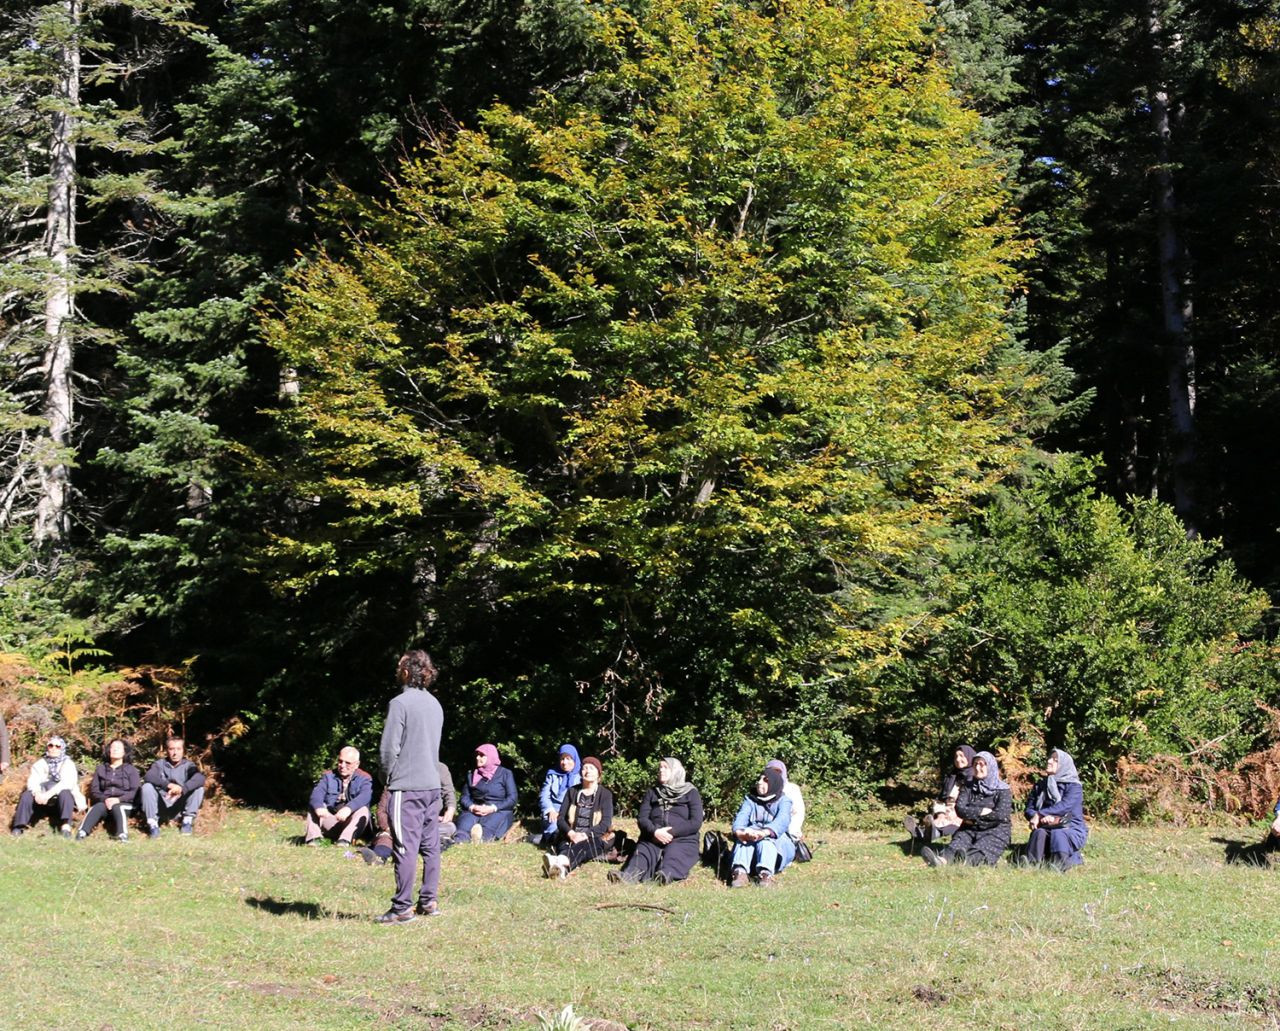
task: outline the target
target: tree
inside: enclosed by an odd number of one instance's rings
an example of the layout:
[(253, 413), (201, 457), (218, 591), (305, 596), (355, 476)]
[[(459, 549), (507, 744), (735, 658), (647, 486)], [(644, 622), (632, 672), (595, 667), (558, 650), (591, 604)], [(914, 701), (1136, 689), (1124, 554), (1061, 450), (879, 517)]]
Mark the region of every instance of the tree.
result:
[[(781, 4), (767, 12), (716, 0), (662, 0), (635, 16), (612, 4), (599, 10), (596, 66), (522, 110), (491, 106), (471, 129), (431, 137), (401, 168), (386, 204), (338, 193), (329, 206), (346, 239), (301, 265), (266, 332), (284, 363), (299, 370), (301, 390), (279, 413), (281, 431), (296, 449), (283, 474), (294, 500), (271, 552), (284, 587), (345, 595), (351, 613), (394, 591), (453, 668), (460, 720), (495, 726), (495, 706), (539, 706), (542, 727), (516, 731), (533, 741), (592, 706), (615, 749), (649, 748), (666, 729), (748, 720), (759, 735), (772, 719), (794, 736), (839, 734), (861, 696), (849, 666), (899, 648), (924, 618), (914, 585), (945, 544), (948, 526), (1017, 460), (1025, 407), (1038, 385), (1011, 345), (1005, 319), (1018, 252), (994, 160), (976, 140), (977, 119), (958, 108), (912, 3)], [(783, 715), (821, 710), (811, 726)]]
[(4, 355), (8, 370), (6, 483), (0, 509), (6, 525), (30, 521), (35, 544), (61, 548), (71, 528), (70, 476), (75, 452), (76, 339), (86, 334), (80, 316), (86, 297), (125, 292), (153, 223), (167, 202), (145, 160), (164, 148), (137, 107), (128, 105), (139, 85), (131, 75), (153, 57), (157, 40), (180, 29), (183, 4), (164, 0), (105, 3), (67, 1), (20, 4), (3, 30), (0, 76), (9, 99), (3, 110), (5, 174), (2, 202), (7, 215), (2, 268)]

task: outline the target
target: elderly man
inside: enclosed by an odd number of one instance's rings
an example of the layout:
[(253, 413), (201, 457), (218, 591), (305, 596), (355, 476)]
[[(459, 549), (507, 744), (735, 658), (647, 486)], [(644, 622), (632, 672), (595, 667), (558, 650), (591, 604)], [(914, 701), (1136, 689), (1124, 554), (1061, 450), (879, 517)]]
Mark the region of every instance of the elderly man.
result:
[(335, 771), (327, 771), (312, 791), (304, 824), (304, 845), (316, 845), (322, 836), (336, 839), (339, 844), (350, 846), (354, 838), (362, 833), (369, 823), (373, 784), (371, 776), (359, 769), (360, 753), (354, 747), (346, 746), (339, 751)]
[(52, 816), (58, 825), (62, 837), (71, 838), (71, 822), (74, 812), (86, 809), (87, 803), (79, 787), (77, 767), (66, 755), (66, 743), (59, 735), (48, 738), (46, 755), (33, 764), (26, 786), (20, 797), (14, 814), (11, 833), (19, 838), (29, 826), (38, 807)]
[(204, 797), (205, 776), (185, 754), (185, 741), (181, 737), (171, 736), (165, 742), (166, 755), (152, 764), (143, 781), (140, 795), (149, 838), (159, 838), (161, 820), (170, 821), (181, 815), (180, 834), (192, 835), (194, 822)]

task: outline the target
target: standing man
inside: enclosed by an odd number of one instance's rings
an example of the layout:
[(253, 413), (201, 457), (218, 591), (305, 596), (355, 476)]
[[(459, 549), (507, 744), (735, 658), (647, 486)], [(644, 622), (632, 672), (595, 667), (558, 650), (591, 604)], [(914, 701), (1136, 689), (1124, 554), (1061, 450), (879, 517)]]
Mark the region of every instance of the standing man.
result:
[(313, 846), (324, 836), (335, 838), (339, 844), (350, 846), (354, 838), (360, 835), (368, 825), (372, 800), (372, 778), (359, 768), (360, 752), (352, 746), (345, 746), (338, 753), (335, 771), (326, 772), (311, 793), (304, 825), (304, 844)]
[(204, 797), (205, 777), (190, 759), (185, 758), (185, 741), (182, 737), (170, 736), (165, 741), (166, 756), (155, 761), (148, 770), (141, 787), (141, 801), (149, 837), (153, 839), (160, 836), (159, 822), (161, 818), (168, 821), (181, 814), (180, 833), (186, 835), (193, 834), (193, 824)]
[[(430, 657), (424, 650), (412, 650), (403, 655), (398, 663), (397, 680), (403, 691), (390, 701), (380, 748), (381, 765), (389, 797), (389, 819), (395, 863), (396, 889), (389, 911), (375, 918), (381, 924), (401, 924), (413, 921), (418, 915), (433, 916), (439, 913), (437, 891), (440, 872), (439, 820), (441, 785), (437, 763), (443, 723), (443, 709), (429, 690), (439, 674)], [(411, 908), (418, 854), (423, 858), (423, 875), (416, 908)]]

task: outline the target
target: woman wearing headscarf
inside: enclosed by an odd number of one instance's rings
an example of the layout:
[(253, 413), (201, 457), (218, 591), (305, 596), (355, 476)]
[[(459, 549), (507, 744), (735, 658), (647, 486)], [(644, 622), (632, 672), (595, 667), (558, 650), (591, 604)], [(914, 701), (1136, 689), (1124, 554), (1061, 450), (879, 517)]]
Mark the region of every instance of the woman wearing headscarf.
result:
[(87, 803), (80, 789), (78, 772), (74, 763), (66, 754), (66, 743), (62, 737), (55, 735), (48, 739), (45, 756), (35, 761), (28, 777), (26, 788), (19, 797), (11, 825), (11, 833), (16, 837), (22, 836), (34, 817), (36, 809), (40, 809), (52, 817), (59, 827), (59, 833), (66, 838), (72, 837), (71, 820), (74, 813), (87, 808)]
[(962, 786), (972, 781), (974, 775), (973, 761), (977, 753), (970, 745), (962, 744), (955, 749), (952, 756), (952, 767), (944, 772), (938, 793), (931, 807), (931, 811), (918, 820), (910, 814), (904, 818), (904, 827), (916, 843), (930, 844), (942, 837), (954, 834), (961, 826), (955, 807)]
[(541, 830), (532, 843), (549, 847), (555, 846), (557, 837), (557, 823), (561, 807), (570, 788), (581, 782), (581, 763), (578, 751), (573, 744), (563, 744), (559, 747), (557, 764), (547, 770), (539, 797), (539, 811), (543, 822)]
[(610, 870), (609, 880), (635, 883), (652, 879), (664, 885), (685, 879), (698, 860), (700, 832), (704, 817), (703, 804), (699, 791), (687, 781), (686, 769), (678, 759), (665, 756), (658, 765), (657, 784), (645, 793), (637, 813), (640, 837), (633, 854), (621, 870)]
[(1072, 756), (1060, 749), (1053, 749), (1046, 765), (1047, 777), (1033, 788), (1024, 811), (1031, 828), (1024, 856), (1028, 863), (1050, 863), (1063, 871), (1083, 863), (1081, 851), (1088, 837), (1088, 829), (1084, 819), (1082, 786)]
[(922, 849), (922, 856), (932, 867), (951, 864), (996, 865), (1011, 840), (1011, 794), (1009, 785), (1000, 779), (997, 761), (990, 752), (977, 752), (973, 762), (974, 778), (962, 786), (956, 801), (956, 812), (961, 822), (948, 847), (939, 854), (927, 846)]
[(456, 821), (457, 829), (454, 839), (455, 843), (501, 840), (513, 824), (517, 793), (514, 778), (510, 770), (502, 766), (495, 746), (488, 742), (477, 747), (475, 754), (475, 768), (464, 777), (461, 798), (461, 810)]
[(89, 799), (92, 803), (76, 834), (77, 841), (85, 839), (106, 816), (114, 827), (117, 840), (123, 842), (128, 840), (128, 817), (140, 789), (140, 774), (131, 761), (133, 749), (122, 739), (116, 738), (109, 741), (103, 753), (103, 760), (96, 769), (89, 787)]
[(783, 794), (791, 803), (791, 816), (788, 833), (793, 841), (799, 841), (803, 836), (803, 826), (806, 814), (806, 808), (799, 786), (789, 779), (787, 767), (781, 760), (775, 758), (766, 763), (766, 769), (775, 769), (781, 774), (783, 781)]
[(733, 822), (731, 837), (736, 842), (731, 857), (732, 872), (730, 888), (746, 887), (753, 875), (760, 887), (776, 887), (776, 876), (794, 859), (795, 847), (788, 833), (791, 817), (791, 801), (785, 796), (782, 774), (775, 768), (766, 768), (744, 800)]
[(604, 857), (612, 846), (613, 795), (601, 782), (603, 766), (598, 758), (589, 755), (581, 763), (581, 783), (570, 788), (563, 802), (557, 821), (557, 851), (543, 854), (544, 876), (563, 878), (584, 863)]

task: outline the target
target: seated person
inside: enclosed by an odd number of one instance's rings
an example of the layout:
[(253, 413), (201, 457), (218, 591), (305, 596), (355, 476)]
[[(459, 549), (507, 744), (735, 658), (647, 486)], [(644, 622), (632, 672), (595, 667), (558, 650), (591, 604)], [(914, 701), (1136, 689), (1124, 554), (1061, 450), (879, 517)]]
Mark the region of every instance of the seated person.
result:
[(132, 749), (123, 739), (113, 738), (107, 745), (103, 755), (103, 762), (99, 764), (90, 783), (89, 798), (93, 803), (76, 834), (77, 841), (85, 839), (106, 816), (110, 825), (114, 825), (115, 838), (121, 842), (128, 841), (128, 819), (138, 794), (140, 783), (140, 774), (132, 762)]
[(543, 827), (532, 843), (554, 848), (558, 835), (557, 823), (562, 804), (570, 788), (580, 783), (580, 762), (578, 750), (571, 744), (563, 744), (559, 750), (557, 765), (547, 770), (539, 798), (539, 808)]
[[(359, 854), (367, 864), (383, 865), (391, 858), (393, 847), (393, 839), (390, 827), (390, 790), (384, 788), (378, 803), (376, 819), (378, 831), (372, 846), (359, 849)], [(456, 793), (450, 772), (444, 762), (437, 762), (441, 786), (441, 810), (439, 818), (439, 837), (443, 848), (451, 844), (456, 831), (454, 820), (456, 809)]]
[(1000, 779), (997, 761), (991, 753), (985, 751), (976, 753), (973, 764), (974, 778), (962, 786), (956, 801), (956, 812), (962, 824), (953, 835), (950, 845), (939, 854), (927, 845), (922, 850), (922, 856), (930, 866), (944, 866), (948, 864), (996, 865), (1009, 844), (1011, 833), (1011, 794), (1009, 785)]
[(929, 812), (919, 819), (910, 815), (904, 817), (904, 827), (912, 837), (914, 843), (931, 844), (941, 838), (953, 834), (961, 825), (955, 806), (961, 787), (973, 779), (974, 773), (972, 764), (976, 753), (970, 745), (960, 745), (955, 749), (952, 759), (952, 768), (944, 773), (938, 793)]
[(613, 796), (610, 790), (601, 784), (602, 764), (598, 758), (590, 755), (581, 761), (581, 783), (570, 788), (563, 802), (557, 822), (558, 837), (556, 851), (543, 854), (544, 876), (564, 878), (575, 869), (587, 862), (605, 857), (612, 847)]
[(1050, 863), (1063, 872), (1084, 862), (1081, 851), (1088, 837), (1088, 829), (1084, 819), (1082, 786), (1072, 756), (1060, 749), (1054, 749), (1050, 754), (1046, 767), (1047, 777), (1033, 788), (1024, 811), (1031, 828), (1024, 855), (1026, 863)]
[(486, 742), (477, 748), (475, 754), (475, 768), (465, 777), (461, 798), (461, 811), (457, 820), (457, 830), (453, 839), (457, 843), (501, 840), (513, 824), (517, 795), (515, 781), (511, 771), (502, 766), (495, 746)]
[(780, 759), (772, 759), (765, 767), (775, 769), (782, 774), (784, 787), (783, 792), (785, 797), (791, 801), (792, 809), (788, 833), (794, 842), (803, 839), (803, 826), (806, 815), (806, 809), (800, 788), (796, 783), (789, 781), (787, 767)]
[(678, 759), (667, 757), (660, 761), (657, 773), (657, 784), (645, 793), (637, 813), (640, 836), (634, 852), (622, 869), (609, 871), (609, 881), (631, 883), (653, 879), (664, 885), (685, 879), (698, 859), (700, 833), (704, 816), (702, 799), (696, 788), (687, 782), (685, 769)]
[(360, 754), (354, 747), (346, 746), (339, 751), (335, 771), (327, 771), (313, 789), (309, 799), (309, 808), (304, 820), (304, 845), (315, 845), (323, 835), (335, 840), (340, 844), (350, 846), (354, 838), (360, 835), (369, 824), (373, 784), (371, 776), (359, 768)]
[(66, 744), (63, 738), (55, 735), (48, 739), (45, 756), (35, 762), (29, 775), (26, 788), (19, 798), (12, 821), (11, 834), (19, 838), (30, 825), (37, 809), (54, 821), (63, 837), (72, 837), (71, 822), (73, 814), (86, 808), (87, 804), (78, 783), (78, 773), (74, 763), (66, 756)]
[(730, 888), (746, 887), (753, 875), (760, 887), (776, 887), (776, 877), (794, 858), (795, 846), (788, 833), (791, 819), (791, 801), (785, 796), (782, 774), (775, 768), (765, 768), (751, 792), (746, 796), (733, 822), (731, 836), (736, 843), (731, 856), (732, 874)]
[(152, 764), (144, 778), (140, 793), (142, 807), (150, 838), (158, 838), (160, 834), (159, 825), (162, 820), (168, 822), (180, 816), (180, 834), (189, 835), (193, 833), (195, 820), (204, 797), (206, 778), (189, 758), (185, 758), (185, 740), (177, 736), (170, 736), (165, 743), (165, 756)]

